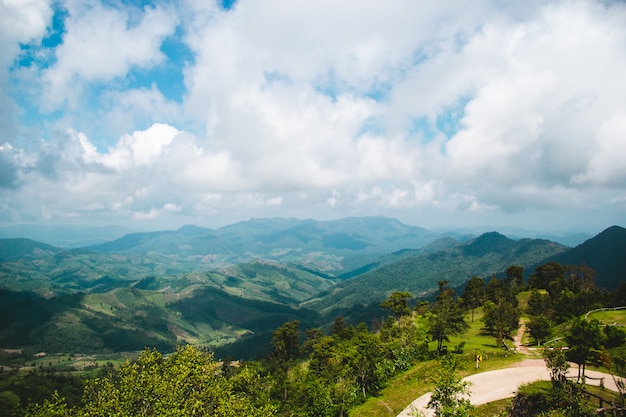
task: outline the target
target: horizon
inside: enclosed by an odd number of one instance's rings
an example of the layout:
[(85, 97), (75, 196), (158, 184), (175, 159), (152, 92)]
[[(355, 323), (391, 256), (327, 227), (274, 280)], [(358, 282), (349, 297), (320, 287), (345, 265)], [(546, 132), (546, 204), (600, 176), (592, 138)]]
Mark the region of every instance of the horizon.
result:
[(312, 218), (277, 217), (252, 218), (214, 227), (209, 227), (190, 223), (171, 228), (139, 229), (133, 229), (116, 225), (96, 225), (92, 226), (78, 225), (48, 225), (26, 224), (0, 227), (0, 239), (25, 238), (59, 247), (80, 247), (109, 242), (131, 234), (176, 231), (188, 226), (201, 228), (211, 231), (215, 231), (242, 223), (253, 221), (282, 220), (289, 220), (297, 222), (313, 221), (322, 223), (340, 221), (351, 219), (380, 218), (397, 221), (406, 226), (420, 228), (433, 233), (439, 234), (443, 237), (452, 234), (466, 235), (474, 238), (487, 233), (495, 232), (501, 234), (510, 239), (517, 240), (526, 238), (535, 239), (548, 239), (567, 246), (574, 247), (612, 227), (626, 228), (620, 224), (608, 225), (598, 230), (586, 231), (578, 229), (558, 230), (534, 230), (511, 226), (494, 227), (489, 225), (465, 226), (455, 226), (428, 228), (404, 222), (398, 218), (382, 216), (353, 216), (336, 219), (321, 220)]
[(325, 220), (381, 215), (423, 228), (517, 228), (530, 231), (597, 233), (626, 220), (626, 83), (626, 3), (600, 0), (539, 0), (521, 5), (486, 0), (468, 5), (452, 0), (436, 3), (402, 0), (393, 6), (373, 0), (353, 4), (307, 0), (292, 4), (278, 0), (192, 1), (155, 0), (83, 2), (44, 0), (30, 3), (10, 2), (0, 8), (0, 228), (24, 225), (86, 227), (113, 225), (137, 231), (174, 230), (187, 223), (215, 229), (252, 218), (274, 217)]

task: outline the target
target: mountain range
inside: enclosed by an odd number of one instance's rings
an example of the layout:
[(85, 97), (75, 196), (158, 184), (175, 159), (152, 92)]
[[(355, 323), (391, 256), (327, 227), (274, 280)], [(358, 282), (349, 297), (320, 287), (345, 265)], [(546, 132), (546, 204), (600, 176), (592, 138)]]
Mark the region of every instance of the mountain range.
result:
[(380, 313), (377, 305), (393, 291), (408, 291), (418, 297), (425, 298), (436, 289), (438, 280), (448, 280), (451, 286), (460, 286), (473, 275), (484, 277), (501, 274), (510, 265), (523, 265), (528, 275), (536, 266), (551, 260), (567, 265), (586, 263), (598, 272), (597, 283), (612, 290), (623, 282), (626, 268), (626, 229), (614, 226), (573, 248), (545, 239), (512, 239), (494, 231), (475, 236), (453, 233), (437, 233), (379, 216), (323, 222), (291, 219), (255, 219), (214, 230), (188, 225), (174, 231), (134, 233), (100, 244), (71, 249), (65, 249), (23, 238), (0, 239), (0, 346), (53, 351), (91, 351), (140, 349), (146, 346), (170, 348), (181, 342), (200, 344), (217, 348), (235, 342), (244, 349), (225, 352), (242, 356), (251, 355), (254, 337), (266, 337), (284, 321), (297, 319), (307, 326), (324, 326), (340, 314), (351, 320), (367, 320)]

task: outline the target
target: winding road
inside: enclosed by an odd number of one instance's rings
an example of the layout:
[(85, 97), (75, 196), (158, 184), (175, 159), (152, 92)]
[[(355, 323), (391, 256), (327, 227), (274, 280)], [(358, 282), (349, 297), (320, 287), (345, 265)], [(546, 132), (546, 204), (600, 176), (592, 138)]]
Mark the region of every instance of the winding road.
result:
[[(475, 374), (463, 379), (470, 382), (470, 400), (473, 405), (479, 405), (506, 398), (513, 397), (519, 386), (526, 383), (534, 382), (538, 380), (549, 380), (550, 376), (543, 360), (534, 360), (530, 359), (517, 363), (514, 367)], [(433, 410), (426, 408), (432, 394), (428, 393), (415, 400), (397, 416), (399, 417), (410, 417), (415, 410), (420, 410), (428, 417), (434, 416)], [(601, 380), (592, 378), (604, 378), (604, 385), (607, 389), (618, 391), (614, 381), (610, 374), (587, 370), (586, 373), (588, 385), (599, 385)], [(577, 369), (570, 369), (570, 376), (576, 376)]]
[[(474, 405), (479, 405), (506, 398), (513, 397), (520, 385), (541, 380), (550, 380), (550, 375), (543, 359), (526, 359), (508, 368), (475, 374), (463, 379), (470, 382), (470, 402)], [(413, 417), (415, 409), (423, 412), (425, 417), (434, 417), (434, 411), (426, 408), (432, 393), (428, 393), (415, 400), (396, 417)], [(586, 383), (590, 385), (598, 385), (602, 382), (608, 390), (619, 391), (612, 376), (608, 374), (586, 369), (585, 374), (587, 378)], [(526, 324), (523, 320), (514, 339), (515, 351), (524, 354), (528, 354), (530, 350), (521, 343)], [(576, 376), (578, 371), (577, 365), (571, 364), (568, 376)]]

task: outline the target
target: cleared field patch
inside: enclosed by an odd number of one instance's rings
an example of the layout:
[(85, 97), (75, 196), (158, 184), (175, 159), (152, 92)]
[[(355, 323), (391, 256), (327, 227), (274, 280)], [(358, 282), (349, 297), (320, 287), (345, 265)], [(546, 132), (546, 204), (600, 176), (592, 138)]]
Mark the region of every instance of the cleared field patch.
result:
[(595, 319), (599, 321), (602, 325), (616, 325), (626, 327), (626, 308), (618, 310), (613, 310), (595, 311), (591, 312), (586, 315), (587, 320), (591, 320)]

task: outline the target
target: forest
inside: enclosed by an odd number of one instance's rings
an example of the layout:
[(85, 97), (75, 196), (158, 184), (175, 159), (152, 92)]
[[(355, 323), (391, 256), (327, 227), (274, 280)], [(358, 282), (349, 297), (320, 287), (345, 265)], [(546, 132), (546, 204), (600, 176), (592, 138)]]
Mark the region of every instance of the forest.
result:
[[(626, 332), (620, 326), (603, 326), (595, 319), (587, 320), (584, 314), (597, 308), (626, 306), (626, 282), (614, 291), (602, 290), (594, 285), (595, 271), (584, 265), (564, 266), (554, 261), (536, 267), (525, 282), (523, 267), (513, 265), (506, 269), (506, 277), (470, 278), (458, 295), (444, 280), (439, 282), (436, 296), (430, 300), (416, 298), (404, 291), (394, 292), (379, 305), (389, 314), (370, 323), (350, 324), (338, 316), (329, 328), (302, 328), (298, 320), (287, 321), (273, 331), (271, 342), (271, 353), (263, 359), (243, 362), (215, 356), (211, 351), (189, 345), (182, 345), (169, 355), (154, 349), (144, 349), (136, 360), (129, 360), (120, 366), (101, 369), (83, 381), (78, 376), (56, 375), (39, 369), (22, 376), (3, 374), (0, 380), (0, 411), (6, 415), (27, 416), (188, 416), (333, 416), (366, 415), (365, 410), (355, 411), (362, 404), (378, 396), (393, 382), (415, 369), (427, 370), (433, 381), (424, 378), (423, 386), (443, 379), (438, 377), (450, 371), (450, 356), (462, 367), (470, 368), (476, 359), (475, 351), (462, 340), (469, 328), (477, 326), (492, 342), (482, 350), (495, 364), (499, 358), (511, 358), (511, 339), (523, 321), (531, 339), (528, 344), (541, 345), (557, 336), (570, 348), (560, 353), (577, 365), (582, 376), (587, 366), (601, 367), (618, 375), (624, 375), (625, 342)], [(585, 406), (582, 395), (571, 395), (571, 390), (557, 401), (545, 402), (544, 407), (556, 409), (551, 416), (587, 415), (592, 408)], [(57, 384), (45, 399), (34, 390), (24, 397), (25, 385), (47, 387)]]

